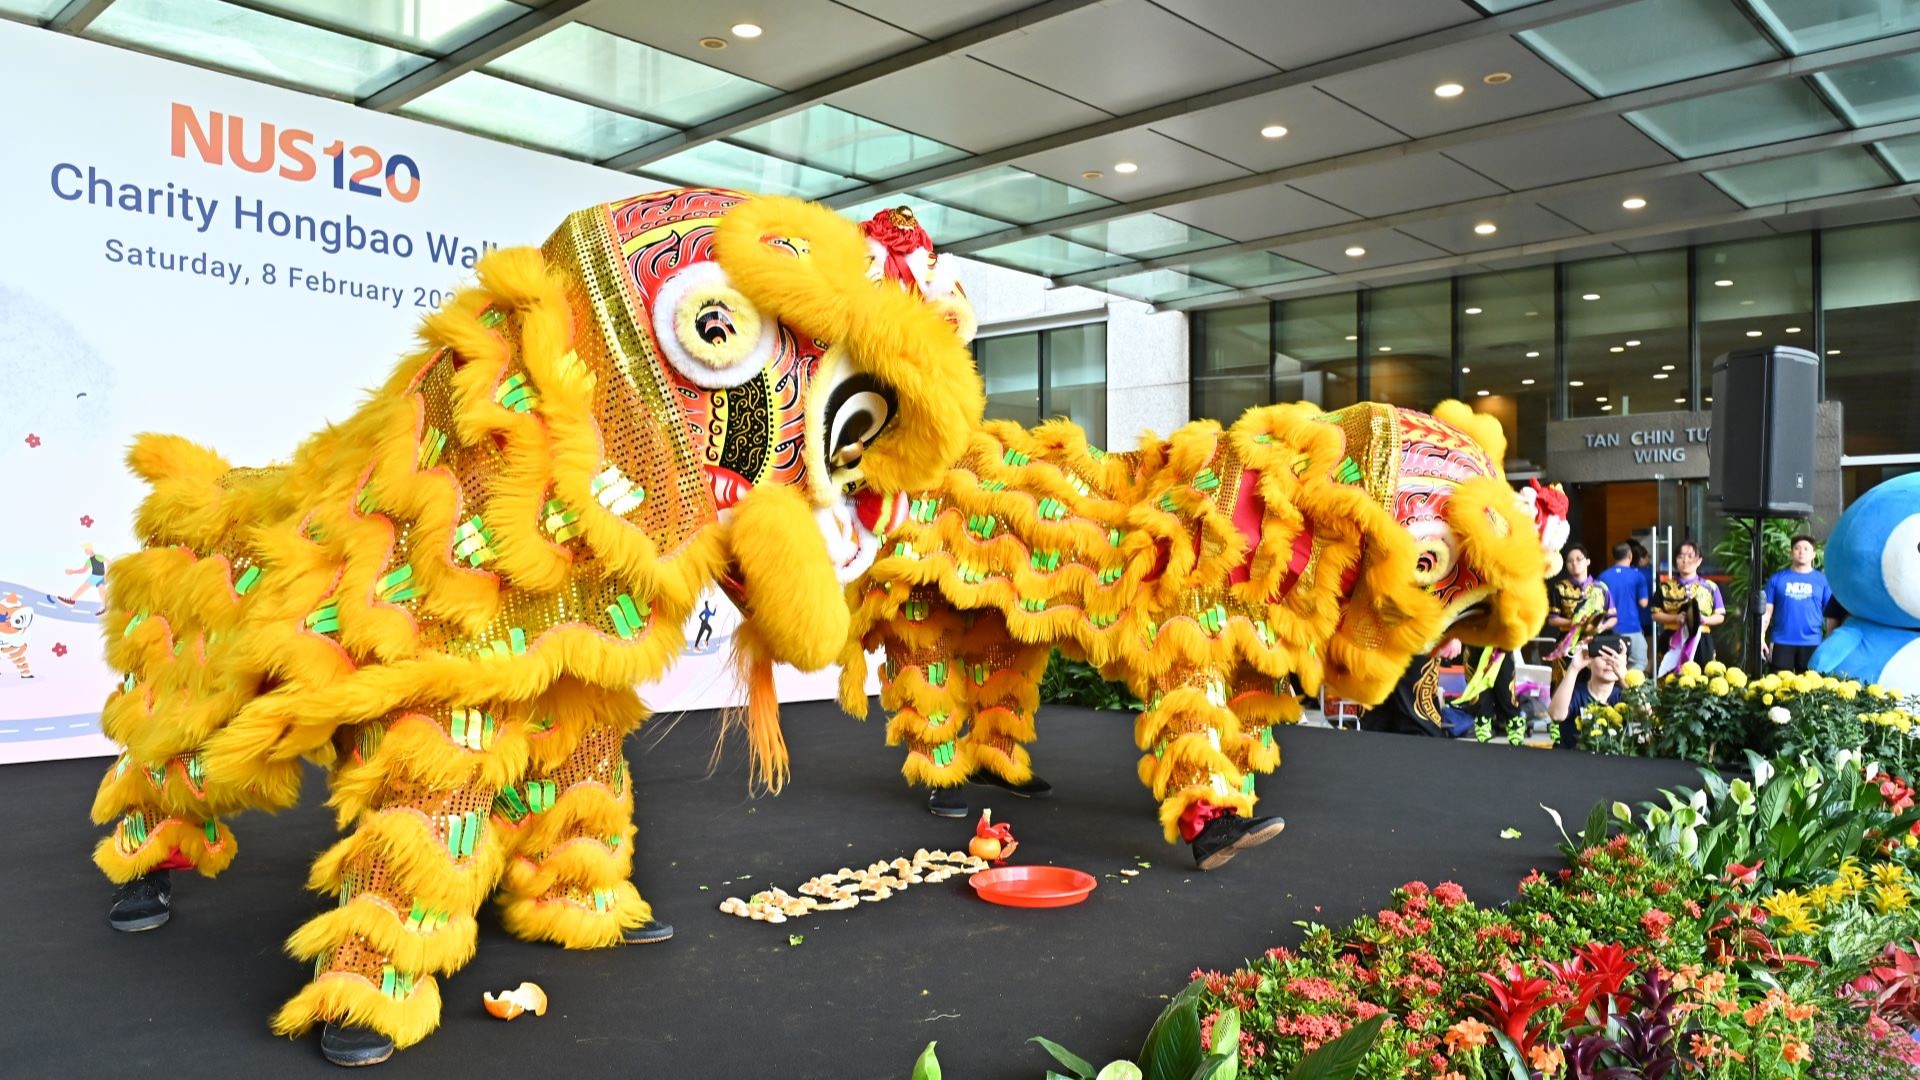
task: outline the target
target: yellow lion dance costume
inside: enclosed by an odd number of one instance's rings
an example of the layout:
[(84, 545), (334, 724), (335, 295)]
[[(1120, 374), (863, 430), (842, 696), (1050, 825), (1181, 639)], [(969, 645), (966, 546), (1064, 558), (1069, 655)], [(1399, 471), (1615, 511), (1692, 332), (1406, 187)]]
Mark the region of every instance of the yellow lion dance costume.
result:
[[(842, 707), (865, 716), (865, 650), (884, 647), (883, 696), (890, 744), (906, 746), (905, 777), (934, 790), (934, 813), (966, 812), (955, 789), (971, 779), (1027, 792), (1046, 789), (1029, 762), (1040, 683), (1052, 647), (1085, 658), (1147, 703), (1135, 726), (1140, 778), (1158, 799), (1165, 838), (1189, 841), (1203, 870), (1279, 833), (1279, 818), (1253, 820), (1254, 778), (1280, 762), (1270, 725), (1301, 717), (1297, 687), (1373, 704), (1387, 696), (1412, 659), (1447, 637), (1513, 651), (1535, 636), (1547, 612), (1544, 580), (1557, 571), (1565, 499), (1509, 488), (1502, 470), (1506, 442), (1497, 419), (1450, 400), (1428, 415), (1383, 404), (1361, 404), (1327, 414), (1311, 404), (1252, 409), (1229, 429), (1203, 420), (1127, 453), (1103, 453), (1065, 420), (1030, 429), (994, 421), (973, 432), (957, 465), (884, 524), (886, 552), (849, 591), (854, 637), (843, 653)], [(872, 242), (895, 248), (902, 291), (943, 299), (938, 260), (913, 237), (879, 219), (867, 227)]]
[(340, 1063), (367, 1064), (428, 1035), (439, 1021), (436, 975), (459, 969), (475, 950), (475, 911), (491, 894), (514, 935), (580, 949), (620, 944), (652, 919), (629, 879), (635, 825), (622, 740), (646, 715), (634, 688), (659, 676), (683, 648), (683, 623), (702, 588), (719, 582), (743, 609), (756, 776), (777, 790), (787, 768), (770, 678), (774, 659), (815, 670), (833, 661), (849, 630), (843, 591), (877, 551), (852, 506), (936, 484), (981, 418), (982, 388), (948, 315), (873, 278), (859, 227), (814, 204), (691, 188), (656, 193), (575, 213), (541, 248), (500, 251), (479, 264), (479, 284), (424, 321), (423, 344), (349, 420), (307, 439), (287, 465), (243, 470), (178, 437), (143, 435), (129, 454), (132, 468), (153, 485), (136, 524), (145, 549), (116, 563), (105, 630), (124, 685), (104, 705), (103, 728), (126, 748), (97, 792), (94, 820), (117, 823), (94, 857), (124, 891), (188, 867), (212, 877), (232, 863), (237, 841), (223, 818), (243, 809), (293, 806), (304, 758), (332, 764), (330, 804), (351, 833), (315, 862), (309, 885), (339, 900), (288, 941), (316, 975), (277, 1015), (275, 1029), (294, 1035), (318, 1021), (386, 1043)]

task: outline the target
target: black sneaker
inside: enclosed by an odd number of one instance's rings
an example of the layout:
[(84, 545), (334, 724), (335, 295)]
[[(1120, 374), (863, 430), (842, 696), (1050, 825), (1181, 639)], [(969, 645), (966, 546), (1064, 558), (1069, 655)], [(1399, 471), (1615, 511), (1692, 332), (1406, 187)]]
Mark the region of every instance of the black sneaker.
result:
[(383, 1033), (367, 1028), (341, 1025), (329, 1022), (324, 1026), (321, 1038), (321, 1049), (326, 1060), (333, 1064), (345, 1067), (357, 1067), (375, 1065), (387, 1061), (395, 1051), (394, 1041)]
[(928, 799), (927, 804), (928, 811), (936, 816), (946, 818), (965, 818), (969, 812), (964, 789), (957, 786), (953, 787), (934, 788)]
[(1241, 851), (1260, 845), (1278, 835), (1285, 827), (1285, 821), (1278, 816), (1254, 819), (1236, 815), (1230, 815), (1212, 819), (1190, 845), (1197, 867), (1204, 872), (1219, 868)]
[(673, 937), (674, 929), (670, 924), (654, 921), (639, 927), (631, 928), (623, 931), (622, 939), (625, 944), (649, 944), (667, 941)]
[(109, 915), (109, 922), (113, 929), (124, 932), (138, 932), (159, 928), (170, 919), (170, 898), (171, 890), (170, 871), (157, 870), (122, 884), (116, 889)]
[(1035, 799), (1044, 799), (1052, 797), (1053, 789), (1049, 783), (1033, 774), (1026, 782), (1015, 784), (989, 769), (978, 769), (969, 776), (968, 783), (999, 787), (1019, 797)]

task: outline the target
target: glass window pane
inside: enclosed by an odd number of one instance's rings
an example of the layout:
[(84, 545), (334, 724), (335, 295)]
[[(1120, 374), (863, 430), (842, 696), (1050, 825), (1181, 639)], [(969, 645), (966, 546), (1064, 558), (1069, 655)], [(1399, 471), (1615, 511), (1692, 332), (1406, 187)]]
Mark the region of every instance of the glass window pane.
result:
[(1227, 239), (1156, 214), (1139, 214), (1117, 220), (1078, 227), (1060, 234), (1080, 243), (1118, 253), (1133, 259), (1152, 259), (1227, 244)]
[(1270, 403), (1269, 366), (1273, 358), (1271, 342), (1272, 323), (1269, 304), (1255, 305), (1212, 309), (1189, 314), (1195, 327), (1191, 388), (1191, 414), (1194, 419), (1213, 419), (1229, 425), (1248, 409)]
[(1920, 178), (1920, 135), (1900, 139), (1890, 140), (1875, 144), (1884, 157), (1900, 175), (1901, 179), (1909, 182)]
[(1823, 304), (1826, 310), (1826, 383), (1828, 398), (1843, 402), (1845, 454), (1872, 455), (1920, 452), (1920, 350), (1920, 220), (1825, 231), (1822, 237)]
[(985, 386), (987, 402), (985, 418), (1011, 420), (1029, 428), (1040, 422), (1039, 365), (1040, 339), (1038, 332), (975, 339), (974, 347), (975, 357)]
[(68, 0), (0, 0), (0, 11), (20, 15), (31, 19), (43, 21), (50, 19), (64, 7)]
[(1106, 323), (1091, 323), (1083, 325), (1047, 331), (1050, 387), (1049, 404), (1054, 416), (1065, 417), (1081, 427), (1094, 446), (1106, 443)]
[(671, 125), (686, 126), (706, 121), (778, 94), (775, 89), (575, 21), (520, 46), (489, 64), (486, 68), (538, 86), (549, 87), (591, 101), (634, 112)]
[(1279, 303), (1278, 334), (1275, 353), (1276, 401), (1308, 401), (1330, 411), (1358, 401), (1358, 309), (1356, 293), (1344, 294), (1289, 300)]
[(1715, 359), (1728, 352), (1763, 345), (1783, 345), (1809, 349), (1813, 347), (1811, 241), (1809, 232), (1786, 236), (1701, 246), (1696, 251), (1695, 303), (1698, 313), (1702, 372), (1710, 373)]
[(1096, 269), (1124, 262), (1125, 258), (1046, 234), (983, 249), (973, 253), (973, 257), (1032, 273), (1056, 275)]
[(467, 73), (417, 99), (400, 110), (405, 115), (438, 121), (494, 137), (589, 159), (604, 158), (668, 134), (672, 129), (499, 79), (477, 71)]
[(1753, 9), (1773, 33), (1797, 53), (1801, 53), (1875, 39), (1920, 28), (1920, 3), (1915, 0), (1753, 0)]
[(1450, 282), (1442, 280), (1378, 289), (1369, 293), (1370, 309), (1368, 319), (1371, 352), (1368, 358), (1369, 396), (1373, 400), (1426, 411), (1452, 395)]
[(1691, 157), (1772, 143), (1839, 130), (1844, 126), (1808, 84), (1800, 79), (1764, 84), (1625, 114), (1627, 118), (1678, 156)]
[(360, 34), (395, 44), (437, 52), (447, 52), (492, 31), (527, 13), (530, 8), (503, 0), (254, 0), (254, 6), (291, 14), (354, 34)]
[(939, 251), (946, 245), (1009, 227), (1007, 222), (980, 216), (909, 195), (893, 194), (841, 209), (840, 214), (859, 222), (865, 222), (882, 210), (905, 206), (911, 209)]
[(1566, 268), (1566, 292), (1560, 297), (1566, 335), (1569, 417), (1584, 417), (1680, 410), (1689, 394), (1686, 261), (1684, 250), (1622, 256), (1571, 264)]
[(1231, 287), (1172, 270), (1160, 269), (1121, 276), (1099, 283), (1096, 288), (1151, 303), (1165, 303), (1228, 292)]
[(977, 213), (1023, 224), (1027, 224), (1112, 204), (1112, 200), (1009, 166), (1000, 167), (944, 181), (916, 191), (920, 196)]
[(1886, 170), (1863, 148), (1850, 147), (1706, 172), (1706, 176), (1744, 206), (1750, 207), (1869, 189), (1891, 184), (1891, 179)]
[(1545, 430), (1551, 416), (1554, 375), (1553, 267), (1546, 266), (1461, 278), (1459, 284), (1459, 332), (1464, 399), (1476, 410), (1498, 417), (1508, 440), (1508, 471), (1532, 471), (1544, 465)]
[(1740, 67), (1779, 57), (1779, 50), (1731, 3), (1721, 0), (1642, 0), (1519, 34), (1533, 49), (1595, 95), (1608, 96)]
[(1862, 126), (1912, 118), (1920, 115), (1920, 58), (1910, 54), (1821, 73), (1815, 76), (1834, 99), (1853, 125)]
[(917, 135), (824, 104), (815, 106), (748, 129), (731, 137), (735, 142), (828, 171), (868, 180), (883, 179), (967, 156), (966, 152), (938, 141)]
[(110, 6), (88, 29), (89, 36), (201, 61), (228, 70), (271, 78), (338, 96), (364, 96), (429, 63), (425, 56), (376, 44), (214, 0), (120, 0)]
[(1249, 252), (1223, 258), (1194, 263), (1187, 268), (1195, 274), (1239, 288), (1250, 288), (1325, 275), (1323, 270), (1267, 252)]
[(643, 167), (646, 174), (686, 185), (726, 187), (759, 193), (787, 194), (812, 199), (820, 198), (858, 185), (854, 180), (721, 141), (715, 141), (682, 151)]

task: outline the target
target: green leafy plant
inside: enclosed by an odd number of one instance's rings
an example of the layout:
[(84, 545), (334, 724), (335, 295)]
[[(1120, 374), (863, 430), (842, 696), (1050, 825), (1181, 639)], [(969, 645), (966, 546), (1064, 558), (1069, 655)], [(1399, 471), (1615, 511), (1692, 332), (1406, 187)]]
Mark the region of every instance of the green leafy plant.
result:
[(910, 1080), (941, 1080), (942, 1075), (936, 1052), (937, 1041), (930, 1041), (916, 1061), (910, 1076)]
[(1075, 705), (1094, 709), (1136, 711), (1143, 707), (1143, 703), (1133, 696), (1122, 683), (1108, 681), (1092, 666), (1084, 661), (1067, 657), (1057, 649), (1052, 652), (1040, 685), (1040, 699), (1043, 703)]

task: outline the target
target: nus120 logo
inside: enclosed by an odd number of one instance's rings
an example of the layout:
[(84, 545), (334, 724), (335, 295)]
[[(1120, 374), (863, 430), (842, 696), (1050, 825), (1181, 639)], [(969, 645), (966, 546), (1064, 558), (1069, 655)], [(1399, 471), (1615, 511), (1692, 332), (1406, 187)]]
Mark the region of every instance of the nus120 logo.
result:
[(237, 115), (208, 110), (203, 118), (195, 108), (176, 102), (171, 107), (171, 156), (184, 159), (192, 152), (204, 162), (215, 165), (231, 164), (245, 171), (264, 174), (277, 169), (279, 177), (296, 182), (311, 182), (322, 175), (318, 157), (331, 158), (330, 178), (333, 188), (372, 197), (389, 197), (404, 204), (416, 200), (422, 187), (418, 163), (404, 153), (385, 156), (375, 149), (360, 145), (349, 146), (338, 139), (316, 150), (317, 138), (311, 131), (264, 122), (251, 123)]

